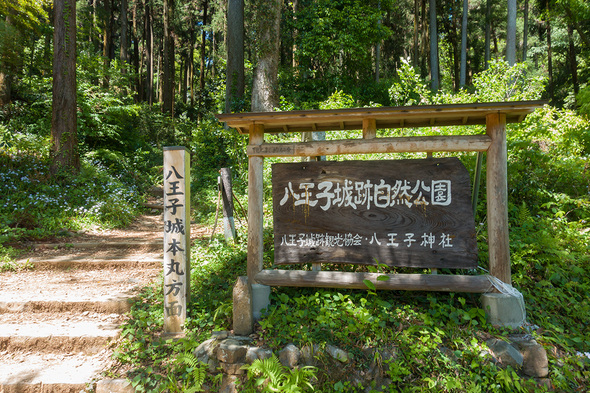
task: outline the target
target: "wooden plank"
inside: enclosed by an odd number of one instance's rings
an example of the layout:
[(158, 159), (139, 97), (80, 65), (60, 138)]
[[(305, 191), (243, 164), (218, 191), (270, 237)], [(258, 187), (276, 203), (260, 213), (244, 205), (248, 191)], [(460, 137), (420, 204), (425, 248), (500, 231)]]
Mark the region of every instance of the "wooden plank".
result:
[(363, 120), (363, 138), (366, 139), (372, 139), (376, 138), (376, 119), (366, 118), (364, 119)]
[[(263, 270), (256, 275), (256, 281), (262, 284), (272, 286), (309, 287), (322, 288), (368, 289), (363, 280), (368, 280), (374, 284), (377, 289), (382, 290), (436, 291), (478, 293), (494, 292), (493, 287), (486, 276), (413, 274), (396, 274), (362, 273), (323, 271), (279, 270)], [(378, 280), (382, 276), (387, 276), (387, 280)]]
[(384, 161), (309, 162), (272, 165), (275, 260), (275, 264), (307, 263), (311, 262), (373, 264), (380, 263), (396, 266), (455, 268), (475, 268), (477, 261), (477, 250), (474, 221), (471, 206), (470, 178), (466, 169), (457, 158), (441, 158), (437, 159)]
[(248, 156), (283, 157), (296, 157), (351, 154), (390, 153), (409, 152), (444, 152), (467, 151), (487, 151), (492, 139), (486, 135), (449, 135), (447, 136), (402, 137), (349, 140), (337, 140), (291, 143), (264, 143), (260, 145), (250, 145), (247, 149)]
[[(252, 156), (249, 159), (248, 182), (248, 244), (247, 267), (247, 273), (250, 283), (252, 283), (256, 274), (262, 269), (263, 263), (263, 171), (264, 157)], [(264, 125), (252, 125), (250, 128), (250, 146), (254, 146), (262, 144), (264, 140)]]
[[(490, 113), (504, 113), (508, 123), (522, 121), (522, 117), (544, 105), (547, 101), (524, 101), (522, 102), (485, 103), (398, 107), (360, 108), (329, 110), (320, 110), (277, 112), (221, 114), (216, 116), (220, 121), (225, 122), (231, 127), (240, 128), (240, 132), (245, 132), (251, 124), (265, 124), (265, 132), (283, 132), (283, 125), (287, 123), (291, 132), (312, 131), (314, 124), (319, 131), (343, 129), (362, 129), (362, 122), (364, 118), (375, 118), (378, 128), (395, 128), (403, 126), (402, 119), (407, 127), (416, 127), (431, 126), (431, 120), (436, 119), (436, 125), (459, 125), (486, 124), (485, 116)], [(463, 123), (466, 116), (468, 118), (467, 123)]]
[(507, 178), (507, 150), (505, 114), (490, 114), (487, 118), (487, 134), (493, 139), (487, 153), (486, 179), (487, 187), (487, 211), (488, 233), (489, 259), (490, 274), (511, 285), (510, 251), (509, 246), (508, 205)]

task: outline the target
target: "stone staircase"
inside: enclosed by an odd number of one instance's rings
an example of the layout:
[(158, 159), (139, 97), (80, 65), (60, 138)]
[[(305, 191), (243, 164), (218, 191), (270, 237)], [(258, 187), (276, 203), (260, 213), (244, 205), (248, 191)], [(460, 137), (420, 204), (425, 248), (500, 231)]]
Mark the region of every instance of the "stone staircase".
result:
[[(69, 243), (31, 244), (32, 250), (25, 260), (32, 269), (15, 272), (0, 273), (0, 393), (60, 392), (100, 391), (100, 372), (110, 367), (113, 344), (120, 334), (120, 327), (130, 306), (129, 299), (134, 296), (138, 289), (157, 278), (162, 269), (162, 245), (160, 216), (143, 216), (133, 232), (96, 234), (79, 239), (71, 238)], [(122, 391), (107, 387), (101, 391)]]

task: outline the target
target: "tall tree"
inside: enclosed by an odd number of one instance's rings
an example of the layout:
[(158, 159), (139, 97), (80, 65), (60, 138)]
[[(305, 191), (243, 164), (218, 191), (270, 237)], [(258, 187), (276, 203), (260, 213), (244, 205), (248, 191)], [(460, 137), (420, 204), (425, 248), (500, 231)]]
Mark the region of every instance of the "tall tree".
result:
[(227, 65), (226, 88), (225, 111), (227, 113), (231, 112), (234, 103), (243, 99), (245, 86), (244, 73), (244, 0), (228, 0), (227, 23)]
[(145, 42), (146, 72), (145, 92), (147, 101), (149, 105), (152, 105), (154, 100), (154, 85), (153, 87), (154, 79), (154, 41), (152, 13), (151, 0), (145, 0), (144, 6), (145, 22), (144, 34)]
[(506, 59), (511, 67), (516, 63), (516, 0), (507, 0), (508, 5), (507, 22), (507, 29), (506, 52)]
[(571, 23), (568, 27), (568, 35), (569, 49), (568, 51), (571, 76), (574, 92), (574, 98), (579, 93), (578, 70), (578, 65), (576, 53), (576, 49), (574, 43), (573, 33), (574, 29)]
[(525, 0), (524, 8), (523, 21), (523, 43), (522, 60), (524, 63), (527, 59), (528, 41), (528, 29), (529, 7), (529, 0)]
[(437, 28), (436, 5), (436, 0), (429, 0), (430, 29), (430, 58), (431, 80), (431, 90), (434, 92), (439, 89), (439, 77), (438, 50), (438, 35)]
[(491, 45), (491, 6), (492, 8), (491, 0), (486, 0), (485, 33), (485, 69), (487, 69), (491, 58), (491, 49), (490, 51)]
[(175, 42), (172, 30), (172, 23), (174, 15), (174, 0), (163, 0), (163, 26), (164, 30), (163, 39), (162, 68), (161, 99), (163, 112), (173, 115), (174, 107), (174, 91), (175, 61), (174, 48)]
[(120, 21), (121, 26), (120, 35), (120, 59), (122, 63), (122, 70), (125, 71), (126, 67), (125, 63), (129, 61), (128, 52), (128, 7), (127, 0), (121, 0)]
[(461, 49), (460, 79), (460, 83), (459, 84), (461, 88), (465, 86), (466, 80), (467, 56), (467, 34), (468, 12), (468, 0), (463, 0), (462, 28)]
[(253, 77), (251, 110), (255, 112), (271, 111), (278, 106), (278, 74), (279, 54), (280, 20), (281, 0), (255, 0), (256, 14), (256, 29), (257, 59)]
[(202, 104), (202, 100), (205, 87), (205, 63), (206, 47), (206, 43), (207, 33), (205, 27), (207, 23), (208, 13), (208, 0), (203, 0), (203, 18), (201, 39), (200, 62), (199, 88), (199, 97), (198, 101), (199, 113), (199, 120), (202, 116), (201, 108)]
[(53, 73), (52, 122), (51, 129), (52, 151), (52, 160), (51, 171), (54, 175), (61, 170), (74, 173), (79, 171), (80, 167), (77, 132), (76, 66), (76, 0), (54, 0), (54, 40)]

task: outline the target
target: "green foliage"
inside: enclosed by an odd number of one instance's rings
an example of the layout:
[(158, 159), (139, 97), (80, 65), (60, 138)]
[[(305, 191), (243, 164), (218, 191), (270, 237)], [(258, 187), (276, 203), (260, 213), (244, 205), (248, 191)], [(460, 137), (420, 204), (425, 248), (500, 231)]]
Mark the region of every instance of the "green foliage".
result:
[(19, 151), (17, 146), (13, 146), (20, 154), (10, 154), (5, 149), (0, 149), (0, 179), (3, 197), (0, 207), (0, 243), (31, 238), (36, 239), (51, 236), (67, 234), (68, 229), (78, 229), (93, 223), (111, 226), (126, 225), (137, 213), (137, 209), (140, 199), (137, 189), (112, 176), (103, 169), (85, 164), (79, 176), (65, 178), (59, 182), (49, 176), (49, 162), (32, 154)]
[(316, 367), (306, 366), (300, 368), (290, 369), (282, 365), (276, 356), (272, 354), (272, 357), (265, 359), (257, 359), (250, 365), (243, 367), (247, 370), (248, 380), (249, 383), (245, 386), (245, 392), (284, 392), (297, 393), (309, 391), (313, 391), (314, 389), (310, 381), (314, 376)]
[(203, 392), (203, 385), (206, 379), (208, 366), (206, 364), (199, 362), (192, 352), (185, 352), (178, 356), (173, 364), (172, 372), (169, 373), (168, 378), (168, 392), (187, 393)]
[(422, 80), (420, 76), (409, 63), (407, 59), (402, 59), (402, 63), (400, 68), (398, 71), (398, 80), (389, 88), (389, 93), (392, 104), (398, 106), (407, 106), (424, 104), (428, 104), (430, 101), (430, 91), (428, 86), (425, 81)]

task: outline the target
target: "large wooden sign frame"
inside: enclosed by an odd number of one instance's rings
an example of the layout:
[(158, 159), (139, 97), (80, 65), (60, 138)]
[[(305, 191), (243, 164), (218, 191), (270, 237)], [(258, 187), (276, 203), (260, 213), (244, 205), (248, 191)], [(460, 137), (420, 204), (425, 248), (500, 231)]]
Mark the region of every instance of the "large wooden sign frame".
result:
[[(511, 285), (509, 241), (508, 237), (506, 124), (521, 122), (528, 114), (544, 105), (545, 101), (526, 101), (522, 102), (463, 104), (428, 106), (365, 108), (332, 110), (229, 114), (217, 115), (218, 119), (250, 137), (247, 152), (249, 157), (248, 190), (248, 264), (247, 269), (249, 282), (274, 286), (346, 288), (367, 288), (363, 280), (370, 280), (378, 289), (447, 291), (485, 293), (493, 289), (486, 276), (471, 275), (391, 274), (387, 280), (377, 279), (380, 275), (372, 273), (348, 273), (332, 271), (274, 270), (263, 270), (263, 175), (264, 157), (309, 157), (326, 155), (416, 152), (487, 152), (486, 182), (487, 186), (487, 214), (489, 261), (490, 274)], [(433, 127), (462, 125), (486, 125), (486, 135), (450, 135), (415, 137), (376, 138), (377, 128)], [(313, 141), (293, 143), (264, 143), (264, 133), (275, 133), (325, 131), (359, 129), (363, 131), (363, 139)]]

